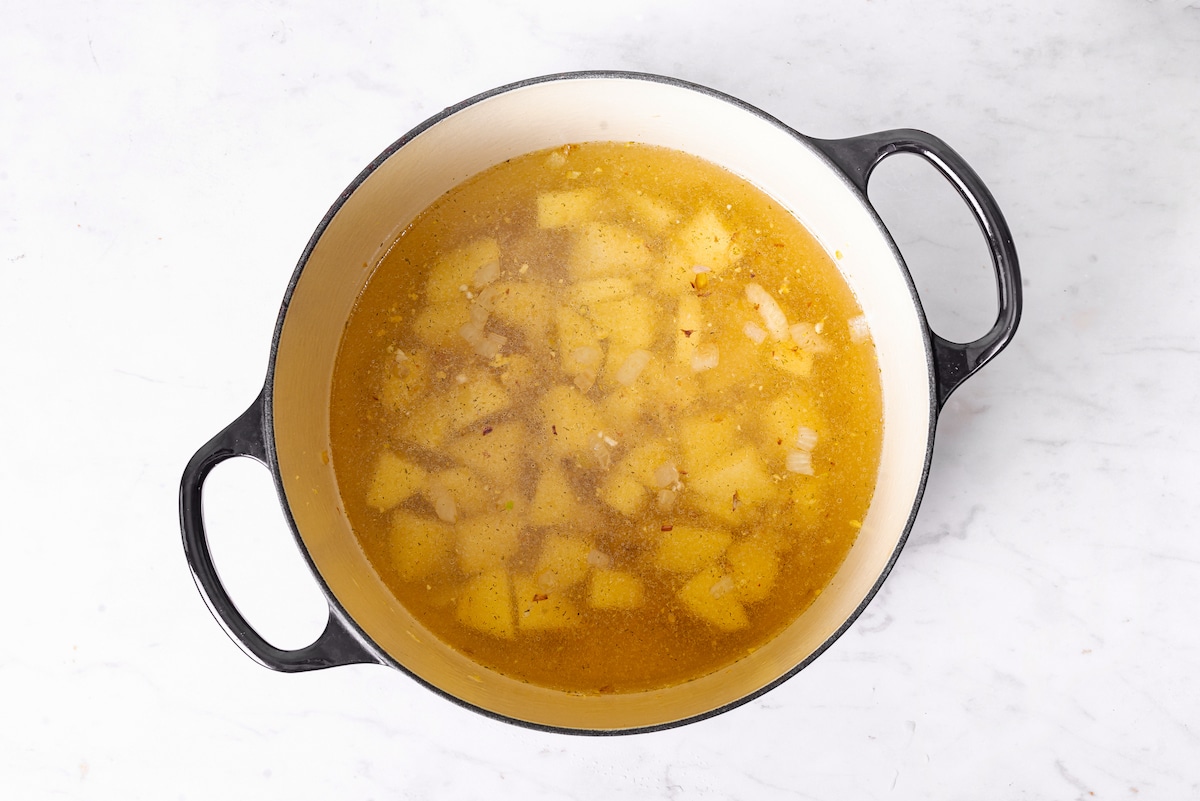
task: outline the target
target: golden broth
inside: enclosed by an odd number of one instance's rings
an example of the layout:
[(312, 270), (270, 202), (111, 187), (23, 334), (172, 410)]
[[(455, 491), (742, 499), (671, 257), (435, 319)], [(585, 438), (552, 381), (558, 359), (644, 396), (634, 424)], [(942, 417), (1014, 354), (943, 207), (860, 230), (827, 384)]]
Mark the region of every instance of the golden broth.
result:
[(797, 617), (825, 587), (852, 545), (873, 493), (881, 443), (881, 392), (875, 353), (858, 306), (830, 258), (800, 223), (756, 188), (705, 161), (660, 147), (590, 142), (526, 155), (487, 170), (444, 195), (408, 228), (377, 266), (347, 323), (335, 369), (331, 421), (333, 462), (345, 511), (367, 557), (398, 599), (439, 638), (482, 664), (524, 681), (574, 692), (629, 692), (677, 684), (714, 671), (760, 646)]

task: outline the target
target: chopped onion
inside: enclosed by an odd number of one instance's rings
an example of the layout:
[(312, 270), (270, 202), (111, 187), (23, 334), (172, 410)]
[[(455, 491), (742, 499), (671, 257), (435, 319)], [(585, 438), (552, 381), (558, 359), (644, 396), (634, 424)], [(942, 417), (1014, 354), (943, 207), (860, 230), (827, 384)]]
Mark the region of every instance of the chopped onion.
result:
[(789, 472), (807, 475), (814, 475), (811, 451), (797, 450), (789, 450), (786, 459), (786, 467)]
[(795, 443), (799, 450), (810, 452), (815, 448), (818, 442), (818, 435), (816, 431), (807, 427), (799, 427)]
[(472, 303), (469, 310), (470, 322), (482, 329), (485, 325), (490, 317), (491, 309), (484, 305), (479, 303)]
[(428, 496), (433, 505), (437, 517), (445, 522), (455, 523), (457, 518), (456, 504), (448, 488), (439, 482), (434, 481), (430, 483), (428, 490)]
[(719, 351), (716, 343), (706, 343), (697, 347), (691, 358), (691, 364), (693, 371), (698, 372), (708, 370), (717, 367), (719, 360)]
[(409, 358), (402, 349), (396, 348), (394, 354), (395, 361), (399, 364), (401, 364), (409, 360)]
[(697, 264), (693, 266), (692, 271), (696, 274), (706, 273), (710, 272), (710, 268), (704, 265)]
[(489, 359), (495, 357), (508, 339), (502, 335), (494, 333), (485, 333), (481, 325), (473, 321), (465, 324), (459, 329), (459, 333), (468, 343), (476, 354)]
[(799, 322), (789, 327), (789, 333), (794, 343), (802, 349), (814, 353), (821, 353), (827, 350), (827, 346), (825, 342), (816, 331), (813, 324), (805, 322)]
[(652, 478), (653, 486), (657, 488), (666, 488), (671, 486), (679, 480), (679, 471), (673, 463), (666, 462), (656, 468)]
[(789, 335), (788, 324), (786, 316), (774, 298), (762, 287), (754, 282), (746, 285), (745, 293), (748, 299), (758, 309), (767, 330), (775, 340), (785, 340)]
[(663, 510), (669, 510), (674, 507), (676, 499), (676, 492), (668, 489), (664, 489), (659, 491), (657, 498), (658, 507)]
[(499, 277), (500, 271), (500, 262), (497, 260), (492, 260), (485, 264), (477, 270), (473, 278), (473, 283), (476, 288), (481, 288), (493, 282)]
[(495, 300), (500, 293), (499, 288), (495, 285), (489, 285), (479, 292), (475, 300), (475, 305), (490, 312), (494, 310)]
[(638, 349), (629, 354), (614, 375), (615, 380), (626, 387), (631, 386), (649, 363), (652, 355), (649, 351)]
[(600, 569), (607, 569), (611, 564), (611, 558), (606, 554), (593, 548), (588, 554), (586, 560), (590, 566)]
[(850, 319), (848, 322), (849, 331), (851, 340), (856, 343), (861, 343), (869, 340), (869, 330), (865, 315), (860, 315)]
[(753, 322), (748, 321), (743, 328), (743, 332), (756, 344), (761, 344), (766, 338), (768, 334), (765, 330)]
[(733, 577), (726, 575), (713, 584), (709, 590), (710, 594), (715, 598), (720, 598), (735, 588)]

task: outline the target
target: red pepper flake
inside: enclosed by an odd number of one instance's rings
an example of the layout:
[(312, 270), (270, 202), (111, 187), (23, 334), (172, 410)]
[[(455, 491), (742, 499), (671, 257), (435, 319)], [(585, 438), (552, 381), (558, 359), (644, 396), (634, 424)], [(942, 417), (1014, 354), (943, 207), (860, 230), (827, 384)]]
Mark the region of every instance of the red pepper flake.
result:
[(673, 524), (663, 524), (660, 529), (661, 531), (665, 532), (669, 532), (673, 530)]
[(548, 599), (548, 594), (538, 593), (534, 595), (532, 600), (535, 602), (543, 601)]
[(685, 338), (689, 338), (694, 333), (694, 329), (691, 330), (687, 329), (681, 329), (681, 332), (684, 334)]
[(493, 429), (494, 430), (492, 426), (485, 426), (482, 431), (482, 435), (486, 435), (492, 433)]
[(740, 499), (738, 491), (733, 492), (732, 503), (732, 511), (737, 511), (740, 505)]
[(552, 425), (552, 434), (557, 437), (557, 430), (556, 425)]

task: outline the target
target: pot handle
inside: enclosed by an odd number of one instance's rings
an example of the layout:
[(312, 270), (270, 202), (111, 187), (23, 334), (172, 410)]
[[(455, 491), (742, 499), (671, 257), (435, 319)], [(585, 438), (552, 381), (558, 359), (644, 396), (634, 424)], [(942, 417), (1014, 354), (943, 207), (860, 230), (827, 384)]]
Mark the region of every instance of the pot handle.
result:
[(253, 659), (266, 667), (283, 672), (298, 672), (357, 663), (376, 663), (380, 660), (366, 648), (330, 604), (326, 628), (312, 644), (296, 650), (282, 650), (271, 645), (253, 629), (238, 610), (219, 579), (211, 554), (204, 525), (202, 506), (203, 485), (208, 475), (216, 465), (230, 458), (249, 457), (263, 464), (268, 464), (264, 434), (263, 397), (261, 393), (245, 412), (198, 450), (185, 468), (180, 487), (180, 515), (185, 555), (197, 587), (213, 615), (231, 638)]
[(811, 140), (813, 144), (841, 170), (866, 199), (867, 184), (874, 168), (885, 158), (897, 153), (911, 153), (920, 156), (936, 168), (954, 187), (969, 207), (987, 241), (996, 278), (999, 301), (998, 319), (988, 332), (973, 342), (962, 344), (944, 339), (928, 328), (932, 345), (938, 409), (942, 408), (952, 392), (973, 373), (997, 355), (1011, 340), (1017, 328), (1022, 309), (1022, 296), (1018, 258), (1009, 228), (992, 195), (972, 168), (947, 144), (933, 135), (914, 129), (898, 129), (838, 140)]

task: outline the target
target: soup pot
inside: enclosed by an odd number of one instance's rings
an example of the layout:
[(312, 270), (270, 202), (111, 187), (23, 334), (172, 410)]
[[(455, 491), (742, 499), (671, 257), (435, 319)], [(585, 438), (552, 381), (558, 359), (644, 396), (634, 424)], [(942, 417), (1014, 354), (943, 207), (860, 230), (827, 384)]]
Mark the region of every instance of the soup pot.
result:
[[(437, 114), (386, 149), (342, 193), (314, 232), (288, 285), (275, 329), (264, 387), (248, 409), (195, 454), (181, 478), (180, 509), (185, 554), (199, 590), (217, 620), (249, 656), (271, 669), (290, 672), (372, 662), (399, 669), (445, 697), (490, 716), (539, 729), (600, 734), (655, 730), (698, 720), (744, 703), (790, 677), (822, 653), (860, 615), (894, 565), (916, 515), (929, 468), (938, 414), (950, 393), (1005, 346), (1017, 328), (1021, 305), (1018, 259), (1006, 224), (992, 196), (972, 169), (943, 141), (917, 130), (895, 130), (838, 140), (808, 138), (744, 102), (704, 87), (661, 76), (615, 72), (583, 72), (534, 78), (481, 94)], [(330, 386), (342, 330), (374, 265), (416, 215), (456, 184), (510, 157), (569, 143), (600, 140), (641, 142), (685, 151), (719, 165), (754, 184), (795, 215), (831, 254), (860, 304), (874, 338), (882, 381), (883, 441), (877, 488), (859, 535), (829, 586), (794, 623), (749, 656), (701, 678), (664, 689), (626, 694), (580, 695), (529, 685), (484, 668), (432, 636), (390, 593), (357, 544), (343, 510), (329, 454)], [(280, 650), (266, 642), (240, 614), (219, 579), (208, 547), (201, 506), (205, 478), (216, 464), (236, 456), (252, 457), (269, 468), (294, 536), (329, 604), (328, 624), (314, 643), (298, 650)], [(985, 336), (966, 344), (948, 341), (932, 332), (901, 254), (865, 196), (872, 168), (893, 153), (917, 153), (950, 180), (978, 221), (991, 253), (999, 299), (997, 320)]]

